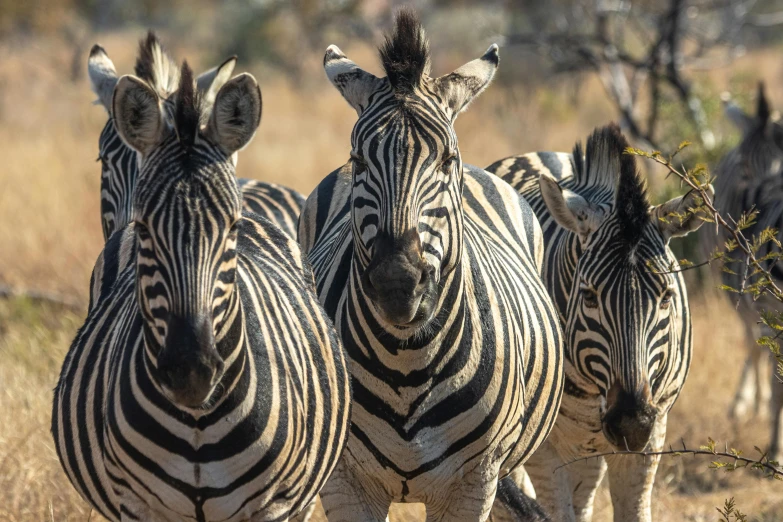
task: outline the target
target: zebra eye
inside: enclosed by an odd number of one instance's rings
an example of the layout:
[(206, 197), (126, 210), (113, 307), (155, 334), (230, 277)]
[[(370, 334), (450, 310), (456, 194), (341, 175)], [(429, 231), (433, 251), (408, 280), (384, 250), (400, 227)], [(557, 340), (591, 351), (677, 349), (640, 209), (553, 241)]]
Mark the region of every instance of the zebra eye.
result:
[(145, 225), (139, 222), (135, 222), (134, 228), (139, 239), (143, 240), (147, 240), (151, 237), (149, 231)]
[(456, 156), (450, 156), (443, 161), (441, 165), (443, 172), (447, 174), (451, 173), (456, 163)]
[(670, 307), (672, 300), (673, 296), (673, 292), (671, 290), (667, 290), (663, 295), (660, 305), (661, 309), (667, 309)]
[(597, 295), (595, 291), (589, 288), (584, 287), (580, 289), (580, 293), (584, 304), (587, 308), (598, 308), (598, 299)]
[(351, 159), (355, 167), (360, 170), (366, 169), (367, 165), (367, 164), (363, 158), (362, 158), (356, 154), (352, 153), (351, 155)]

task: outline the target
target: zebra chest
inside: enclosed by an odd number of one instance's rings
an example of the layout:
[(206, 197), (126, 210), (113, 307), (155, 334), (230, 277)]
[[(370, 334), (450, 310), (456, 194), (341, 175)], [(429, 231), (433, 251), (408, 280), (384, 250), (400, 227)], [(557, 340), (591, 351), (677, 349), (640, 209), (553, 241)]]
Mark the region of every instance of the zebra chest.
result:
[[(252, 381), (245, 400), (230, 404), (225, 414), (211, 415), (197, 419), (184, 416), (160, 403), (154, 403), (154, 395), (149, 389), (144, 396), (126, 382), (118, 385), (117, 401), (108, 400), (106, 411), (106, 462), (122, 505), (132, 505), (134, 512), (150, 513), (149, 519), (156, 520), (158, 515), (171, 520), (190, 518), (198, 520), (243, 520), (259, 509), (285, 509), (292, 499), (280, 502), (271, 498), (278, 489), (290, 486), (280, 479), (275, 463), (279, 457), (286, 462), (298, 462), (304, 450), (301, 439), (284, 435), (291, 432), (293, 419), (290, 415), (267, 415), (262, 419), (258, 414), (258, 401), (273, 403), (272, 399), (261, 392), (256, 394)], [(247, 491), (266, 492), (257, 496), (256, 501), (245, 505)]]
[[(395, 358), (386, 353), (373, 354), (370, 347), (345, 343), (351, 358), (354, 400), (352, 419), (352, 438), (349, 444), (360, 459), (365, 470), (388, 483), (418, 479), (425, 482), (425, 476), (449, 477), (461, 469), (463, 454), (492, 453), (498, 433), (509, 426), (499, 421), (511, 413), (521, 411), (519, 395), (508, 396), (504, 384), (511, 380), (508, 362), (493, 343), (489, 343), (480, 332), (473, 332), (453, 345), (440, 341), (432, 346), (417, 348), (428, 353), (427, 364), (413, 364), (417, 354), (400, 351)], [(415, 483), (408, 483), (409, 494), (414, 495)]]

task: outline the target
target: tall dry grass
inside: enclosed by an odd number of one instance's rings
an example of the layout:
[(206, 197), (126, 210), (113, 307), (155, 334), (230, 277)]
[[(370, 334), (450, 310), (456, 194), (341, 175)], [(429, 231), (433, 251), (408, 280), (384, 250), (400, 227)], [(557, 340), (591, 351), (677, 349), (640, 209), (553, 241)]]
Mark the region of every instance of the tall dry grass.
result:
[[(52, 291), (86, 300), (90, 269), (103, 244), (99, 223), (99, 166), (96, 162), (98, 135), (107, 118), (102, 108), (93, 105), (87, 81), (72, 83), (67, 78), (73, 51), (56, 39), (39, 39), (22, 46), (0, 42), (0, 258), (0, 284)], [(51, 394), (65, 352), (82, 316), (55, 307), (34, 305), (23, 299), (0, 302), (0, 520), (96, 520), (60, 471), (49, 432)], [(320, 56), (304, 57), (312, 75), (305, 88), (261, 64), (239, 64), (239, 69), (252, 71), (262, 86), (265, 107), (261, 128), (253, 143), (240, 155), (239, 175), (283, 183), (308, 193), (320, 179), (347, 159), (354, 113), (327, 82), (319, 66)], [(464, 161), (482, 166), (507, 155), (533, 150), (568, 150), (594, 127), (615, 117), (598, 84), (589, 78), (580, 87), (581, 102), (573, 106), (567, 85), (536, 89), (491, 87), (456, 123)], [(688, 382), (669, 419), (669, 441), (699, 444), (709, 435), (747, 449), (768, 443), (765, 423), (728, 423), (725, 414), (742, 364), (742, 328), (720, 295), (710, 293), (693, 297), (696, 352)], [(770, 520), (783, 518), (783, 491), (780, 486), (743, 473), (729, 476), (708, 471), (704, 459), (665, 459), (658, 476), (654, 507), (657, 520), (715, 520), (715, 507), (734, 494), (742, 508)], [(710, 72), (717, 90), (726, 88), (732, 75), (763, 75), (771, 83), (771, 99), (783, 101), (783, 93), (774, 80), (781, 77), (781, 64), (774, 53), (761, 53), (738, 64), (731, 72)], [(122, 73), (130, 72), (139, 31), (97, 36)], [(343, 49), (361, 65), (378, 72), (373, 50), (346, 44)], [(392, 521), (421, 519), (420, 506), (396, 507)], [(435, 72), (440, 73), (473, 57), (435, 57)], [(608, 492), (599, 494), (596, 520), (611, 520)], [(188, 54), (197, 70), (209, 66), (200, 55), (177, 47), (179, 57)]]

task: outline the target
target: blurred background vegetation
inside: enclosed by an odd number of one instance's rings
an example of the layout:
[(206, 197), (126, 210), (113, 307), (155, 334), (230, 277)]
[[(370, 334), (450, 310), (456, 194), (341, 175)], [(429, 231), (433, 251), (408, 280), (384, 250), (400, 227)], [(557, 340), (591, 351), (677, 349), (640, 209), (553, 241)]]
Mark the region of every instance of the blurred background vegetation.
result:
[[(380, 75), (375, 49), (401, 2), (394, 0), (232, 0), (221, 2), (202, 0), (0, 0), (0, 293), (24, 295), (0, 300), (0, 520), (89, 520), (89, 511), (61, 473), (49, 434), (51, 392), (67, 347), (85, 313), (90, 270), (103, 245), (99, 216), (100, 164), (96, 163), (98, 138), (107, 116), (102, 107), (94, 105), (86, 73), (87, 53), (94, 42), (102, 43), (121, 75), (132, 71), (138, 40), (154, 28), (173, 55), (203, 70), (236, 53), (239, 57), (237, 72), (250, 71), (261, 83), (265, 113), (255, 141), (240, 154), (238, 175), (286, 184), (306, 194), (329, 172), (348, 159), (350, 132), (356, 116), (326, 79), (321, 66), (325, 47), (336, 43), (361, 66)], [(671, 151), (684, 139), (693, 142), (682, 159), (690, 166), (702, 162), (713, 168), (722, 154), (736, 143), (739, 134), (722, 115), (721, 93), (728, 92), (740, 106), (753, 111), (757, 81), (765, 81), (772, 105), (783, 106), (783, 0), (422, 0), (407, 2), (419, 10), (432, 44), (433, 75), (445, 74), (481, 54), (493, 41), (500, 44), (501, 65), (496, 81), (456, 123), (463, 160), (483, 167), (505, 156), (538, 150), (569, 151), (596, 126), (619, 120), (636, 146)], [(695, 355), (690, 377), (669, 421), (669, 441), (697, 446), (709, 435), (747, 449), (768, 444), (766, 421), (728, 422), (725, 417), (744, 357), (744, 331), (707, 270), (687, 272), (694, 317)], [(783, 519), (783, 489), (754, 477), (711, 473), (702, 460), (670, 459), (660, 465), (654, 499), (655, 520), (716, 520), (715, 507), (734, 494), (742, 511), (754, 513), (756, 521)], [(676, 182), (645, 163), (654, 203), (683, 192)], [(680, 256), (699, 261), (695, 234), (673, 243)], [(612, 519), (608, 491), (598, 497), (596, 521)], [(394, 521), (421, 519), (416, 507), (397, 510)], [(37, 297), (57, 297), (62, 304), (38, 302)]]

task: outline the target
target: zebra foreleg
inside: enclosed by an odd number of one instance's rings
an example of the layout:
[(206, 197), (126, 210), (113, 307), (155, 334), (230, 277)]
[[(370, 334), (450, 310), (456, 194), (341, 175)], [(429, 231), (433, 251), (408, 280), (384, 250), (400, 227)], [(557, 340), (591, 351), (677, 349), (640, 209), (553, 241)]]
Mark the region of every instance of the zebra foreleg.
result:
[(740, 380), (730, 411), (730, 416), (735, 419), (745, 419), (754, 413), (758, 415), (764, 413), (769, 403), (770, 397), (766, 368), (768, 355), (766, 350), (757, 345), (756, 340), (762, 334), (757, 323), (757, 318), (752, 310), (748, 311), (746, 307), (741, 303), (741, 315), (746, 328), (746, 347), (747, 353)]
[(564, 518), (561, 520), (573, 520), (579, 522), (590, 522), (593, 516), (594, 502), (598, 488), (604, 477), (607, 469), (606, 460), (599, 458), (568, 463), (564, 462), (566, 466), (557, 471), (567, 473), (571, 502), (571, 509), (573, 518)]
[(321, 502), (329, 522), (388, 522), (388, 513), (392, 502), (388, 497), (373, 479), (363, 476), (361, 480), (353, 473), (351, 464), (356, 467), (347, 451), (320, 492)]
[(293, 522), (308, 522), (311, 518), (315, 509), (318, 497), (316, 495), (311, 501), (300, 513), (288, 519)]
[(497, 491), (498, 483), (497, 475), (499, 470), (494, 466), (489, 467), (478, 465), (472, 470), (466, 473), (450, 492), (450, 494), (427, 503), (427, 522), (488, 522)]
[[(615, 522), (652, 522), (651, 505), (651, 498), (654, 481), (661, 456), (643, 457), (628, 455), (616, 455), (607, 457), (609, 481)], [(657, 452), (663, 449), (666, 430), (666, 414), (657, 419), (648, 446), (650, 452)]]
[(606, 465), (603, 459), (594, 459), (569, 463), (574, 457), (563, 458), (553, 445), (553, 441), (557, 440), (557, 436), (550, 436), (549, 440), (542, 444), (526, 463), (525, 467), (535, 487), (536, 500), (554, 522), (590, 521), (592, 517), (593, 501), (597, 489), (605, 473)]
[(777, 370), (777, 364), (772, 364), (773, 368), (771, 372), (771, 393), (772, 395), (770, 403), (770, 418), (772, 425), (772, 431), (769, 455), (770, 459), (780, 462), (783, 457), (783, 426), (780, 425), (783, 420), (783, 386), (780, 382)]

